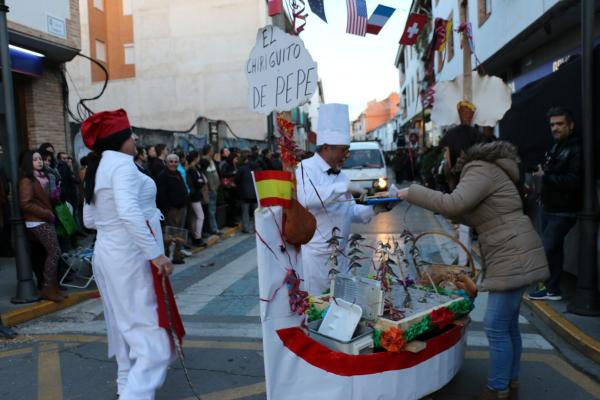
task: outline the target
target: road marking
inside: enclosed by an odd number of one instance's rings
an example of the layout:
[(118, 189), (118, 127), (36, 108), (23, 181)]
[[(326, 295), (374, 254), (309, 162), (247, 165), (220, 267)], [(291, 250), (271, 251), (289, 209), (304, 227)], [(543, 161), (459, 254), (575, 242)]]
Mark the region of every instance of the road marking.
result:
[(0, 352), (0, 358), (16, 356), (22, 355), (29, 354), (33, 351), (33, 348), (29, 347), (30, 348), (24, 348), (20, 349), (10, 350)]
[(263, 351), (262, 342), (235, 342), (217, 341), (195, 340), (190, 341), (184, 341), (184, 348), (192, 348), (215, 349), (242, 350)]
[[(596, 398), (600, 392), (600, 384), (599, 384), (587, 376), (577, 370), (568, 363), (559, 357), (552, 354), (530, 353), (522, 353), (521, 360), (523, 362), (538, 362), (543, 363), (551, 367), (557, 372)], [(485, 351), (480, 351), (466, 350), (466, 359), (489, 359), (489, 353)]]
[[(539, 334), (525, 333), (521, 333), (522, 341), (522, 345), (524, 349), (551, 350), (555, 348)], [(468, 346), (479, 347), (489, 347), (489, 343), (484, 331), (478, 331), (480, 330), (473, 331), (469, 330), (467, 333), (467, 342)]]
[[(244, 386), (236, 388), (205, 394), (201, 396), (203, 400), (234, 400), (255, 395), (258, 395), (266, 393), (266, 387), (265, 382), (261, 382), (253, 384)], [(183, 400), (195, 400), (195, 397), (189, 397)]]
[(260, 302), (259, 302), (245, 315), (248, 316), (260, 316)]
[(57, 343), (43, 343), (38, 348), (38, 400), (62, 400), (63, 397), (62, 388), (61, 369), (58, 348)]
[(230, 286), (237, 281), (241, 279), (249, 272), (257, 268), (256, 259), (256, 248), (253, 248), (225, 266), (198, 282), (190, 286), (175, 296), (179, 309), (181, 315), (194, 315), (199, 311), (207, 304), (226, 290)]

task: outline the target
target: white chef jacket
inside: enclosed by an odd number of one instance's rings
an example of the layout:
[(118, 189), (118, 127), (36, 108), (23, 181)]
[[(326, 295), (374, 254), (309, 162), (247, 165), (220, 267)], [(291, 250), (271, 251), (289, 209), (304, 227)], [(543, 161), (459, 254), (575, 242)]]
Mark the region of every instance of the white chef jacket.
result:
[(109, 357), (116, 356), (118, 367), (118, 391), (121, 400), (152, 400), (156, 389), (164, 382), (168, 366), (174, 356), (168, 334), (158, 323), (157, 306), (149, 260), (164, 254), (160, 222), (162, 215), (155, 205), (156, 187), (154, 181), (136, 168), (132, 156), (116, 151), (104, 151), (96, 175), (94, 203), (84, 205), (84, 223), (86, 227), (97, 230), (93, 261), (93, 271), (102, 298), (107, 328)]
[[(340, 249), (345, 253), (347, 239), (350, 233), (351, 223), (368, 223), (375, 214), (372, 206), (357, 205), (348, 189), (350, 181), (342, 171), (338, 175), (326, 173), (332, 167), (317, 153), (312, 157), (302, 161), (297, 167), (296, 171), (297, 189), (297, 200), (315, 216), (317, 223), (317, 228), (312, 240), (301, 248), (305, 288), (310, 294), (319, 295), (329, 288), (330, 282), (328, 275), (330, 268), (328, 262), (331, 252), (326, 242), (332, 237), (332, 230), (335, 226), (341, 230), (336, 235), (343, 237), (340, 241)], [(347, 256), (338, 253), (338, 271), (346, 272), (348, 261)]]

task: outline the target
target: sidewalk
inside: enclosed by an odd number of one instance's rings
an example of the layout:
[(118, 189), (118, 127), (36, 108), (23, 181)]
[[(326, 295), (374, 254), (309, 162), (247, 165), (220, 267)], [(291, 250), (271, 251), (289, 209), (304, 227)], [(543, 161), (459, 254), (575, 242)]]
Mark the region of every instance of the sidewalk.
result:
[(559, 301), (535, 301), (524, 299), (527, 306), (545, 323), (562, 338), (584, 355), (600, 365), (600, 317), (589, 317), (576, 315), (567, 311), (567, 306), (574, 294), (576, 289), (576, 277), (570, 274), (564, 273), (562, 279), (563, 300)]
[[(61, 288), (68, 293), (69, 298), (59, 303), (43, 300), (37, 302), (26, 304), (15, 304), (11, 303), (11, 298), (16, 294), (16, 281), (17, 283), (15, 260), (14, 258), (0, 258), (0, 313), (3, 323), (8, 326), (12, 326), (23, 323), (41, 316), (46, 315), (71, 306), (91, 298), (100, 296), (93, 281), (87, 289), (70, 288)], [(223, 228), (223, 236), (213, 235), (207, 239), (207, 246), (210, 246), (235, 234), (240, 231), (239, 227)], [(192, 253), (198, 253), (207, 247), (198, 247), (192, 249)]]

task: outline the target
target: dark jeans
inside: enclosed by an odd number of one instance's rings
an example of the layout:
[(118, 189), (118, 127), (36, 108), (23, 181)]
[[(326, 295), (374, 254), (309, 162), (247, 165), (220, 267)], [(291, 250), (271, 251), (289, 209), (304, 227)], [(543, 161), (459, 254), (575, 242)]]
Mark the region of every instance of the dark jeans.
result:
[(541, 219), (542, 239), (548, 262), (551, 275), (549, 279), (546, 283), (546, 287), (549, 293), (560, 294), (560, 277), (563, 269), (564, 253), (564, 240), (566, 236), (575, 224), (577, 220), (575, 213), (554, 213), (542, 211)]

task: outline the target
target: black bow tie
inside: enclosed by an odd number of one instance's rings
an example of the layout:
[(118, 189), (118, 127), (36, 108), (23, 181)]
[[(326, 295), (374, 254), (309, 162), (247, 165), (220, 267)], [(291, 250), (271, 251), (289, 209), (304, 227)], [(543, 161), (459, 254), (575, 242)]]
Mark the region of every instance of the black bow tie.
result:
[(326, 171), (326, 173), (329, 175), (339, 175), (341, 171), (340, 170), (336, 171), (331, 168)]

